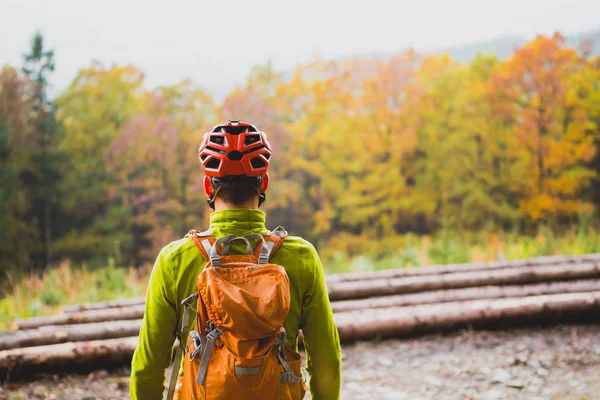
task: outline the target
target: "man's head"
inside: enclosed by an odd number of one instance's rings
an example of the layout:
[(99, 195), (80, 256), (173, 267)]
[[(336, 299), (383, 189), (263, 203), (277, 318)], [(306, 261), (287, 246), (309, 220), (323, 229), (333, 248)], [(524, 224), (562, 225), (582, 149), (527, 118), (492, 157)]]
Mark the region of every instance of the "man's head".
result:
[(253, 125), (235, 120), (230, 120), (229, 123), (215, 126), (212, 131), (205, 134), (198, 152), (198, 156), (205, 174), (204, 181), (204, 189), (207, 196), (209, 205), (214, 209), (233, 208), (257, 208), (262, 204), (269, 186), (269, 177), (267, 172), (269, 167), (272, 153), (271, 148), (265, 133), (258, 130)]

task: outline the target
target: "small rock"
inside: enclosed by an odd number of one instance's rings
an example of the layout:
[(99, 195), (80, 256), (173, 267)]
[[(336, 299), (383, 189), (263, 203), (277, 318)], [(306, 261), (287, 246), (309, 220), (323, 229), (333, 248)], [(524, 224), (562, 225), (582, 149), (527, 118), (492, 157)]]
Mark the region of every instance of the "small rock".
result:
[(409, 396), (407, 393), (399, 391), (391, 391), (384, 394), (383, 397), (386, 400), (404, 400), (409, 398)]
[(536, 370), (536, 374), (539, 376), (543, 376), (544, 377), (549, 375), (550, 371), (542, 367), (541, 367)]
[(349, 390), (355, 392), (361, 392), (363, 389), (364, 391), (363, 385), (357, 382), (350, 382), (345, 385), (347, 390)]
[(503, 369), (495, 369), (492, 378), (492, 382), (494, 383), (501, 382), (505, 382), (511, 379), (511, 374), (507, 371)]
[(530, 385), (532, 384), (528, 385), (526, 389), (528, 393), (538, 393), (540, 390), (540, 386), (536, 385)]
[(522, 344), (518, 344), (516, 347), (516, 349), (518, 352), (522, 352), (528, 350), (526, 346)]
[(552, 356), (546, 356), (542, 358), (541, 357), (540, 362), (541, 366), (545, 368), (549, 368), (553, 366), (554, 362), (554, 360)]
[(430, 386), (434, 386), (439, 387), (443, 385), (443, 381), (438, 378), (432, 375), (428, 375), (424, 378), (423, 382), (428, 385)]
[(507, 386), (520, 389), (524, 387), (524, 385), (522, 381), (518, 380), (509, 380), (505, 382), (506, 386)]
[(96, 379), (102, 379), (106, 378), (110, 375), (109, 372), (103, 369), (102, 369), (95, 371), (91, 372), (88, 376), (88, 381), (90, 381)]
[(528, 363), (529, 359), (529, 353), (526, 352), (522, 352), (518, 354), (517, 355), (514, 359), (513, 364), (516, 365), (522, 364), (525, 365)]
[(394, 363), (393, 360), (392, 360), (388, 358), (378, 358), (378, 360), (377, 360), (379, 364), (385, 367), (389, 367), (393, 366)]
[(505, 393), (503, 391), (495, 389), (493, 389), (484, 393), (482, 399), (487, 400), (497, 400), (506, 399), (507, 397)]

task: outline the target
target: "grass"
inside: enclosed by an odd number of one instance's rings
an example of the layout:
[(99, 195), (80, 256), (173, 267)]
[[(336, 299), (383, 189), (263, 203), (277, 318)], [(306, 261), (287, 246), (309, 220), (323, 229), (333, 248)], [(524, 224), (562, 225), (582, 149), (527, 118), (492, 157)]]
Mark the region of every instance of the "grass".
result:
[(96, 302), (134, 297), (144, 294), (150, 269), (119, 268), (113, 266), (95, 269), (89, 269), (85, 267), (72, 267), (69, 262), (64, 262), (58, 266), (41, 274), (30, 275), (18, 280), (9, 276), (6, 291), (8, 295), (0, 300), (0, 331), (8, 329), (16, 318), (25, 318), (59, 313), (62, 305)]
[(581, 225), (561, 234), (556, 234), (546, 227), (541, 227), (535, 236), (526, 236), (514, 233), (471, 233), (441, 232), (435, 235), (418, 237), (410, 234), (399, 237), (397, 251), (381, 254), (366, 251), (364, 255), (349, 257), (343, 252), (324, 253), (324, 267), (327, 274), (351, 272), (361, 272), (392, 268), (408, 268), (417, 266), (443, 264), (474, 262), (488, 262), (500, 259), (510, 260), (551, 255), (577, 255), (595, 253), (600, 253), (600, 234), (593, 225)]
[[(328, 249), (322, 249), (323, 263), (326, 274), (377, 270), (393, 268), (410, 268), (425, 265), (478, 261), (489, 262), (501, 257), (508, 260), (548, 255), (600, 253), (600, 235), (592, 224), (581, 224), (577, 227), (559, 235), (542, 226), (534, 236), (525, 236), (514, 233), (500, 233), (459, 234), (447, 231), (431, 236), (404, 235), (393, 238), (393, 242), (385, 243), (378, 248), (383, 254), (367, 251), (349, 257), (346, 252), (333, 252)], [(91, 269), (83, 267), (73, 267), (67, 261), (57, 267), (40, 275), (32, 275), (17, 279), (9, 277), (5, 297), (0, 300), (0, 331), (8, 329), (14, 319), (56, 314), (63, 305), (96, 302), (140, 296), (144, 294), (151, 266), (142, 269), (109, 267)]]

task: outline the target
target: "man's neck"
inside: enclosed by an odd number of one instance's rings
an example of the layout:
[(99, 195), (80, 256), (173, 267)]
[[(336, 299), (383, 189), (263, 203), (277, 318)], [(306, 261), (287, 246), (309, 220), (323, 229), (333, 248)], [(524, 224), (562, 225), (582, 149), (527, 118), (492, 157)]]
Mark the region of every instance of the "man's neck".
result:
[(258, 210), (258, 199), (251, 199), (243, 204), (234, 205), (221, 201), (217, 196), (214, 203), (215, 211), (220, 211), (230, 209), (247, 209)]

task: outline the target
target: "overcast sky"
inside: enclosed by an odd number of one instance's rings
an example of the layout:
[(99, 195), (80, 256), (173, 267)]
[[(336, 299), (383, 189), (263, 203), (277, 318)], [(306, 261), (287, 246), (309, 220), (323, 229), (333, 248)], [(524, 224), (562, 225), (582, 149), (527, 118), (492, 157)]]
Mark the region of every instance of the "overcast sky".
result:
[(552, 34), (556, 29), (565, 35), (600, 28), (600, 0), (425, 0), (415, 1), (393, 0), (344, 1), (330, 0), (275, 1), (259, 0), (198, 0), (194, 1), (110, 0), (97, 1), (83, 0), (0, 0), (0, 64), (21, 65), (21, 59), (36, 29), (41, 30), (50, 46), (56, 50), (55, 92), (64, 89), (80, 69), (87, 66), (94, 58), (106, 64), (131, 63), (146, 72), (148, 86), (174, 83), (188, 76), (213, 93), (222, 94), (244, 81), (252, 65), (271, 59), (277, 69), (286, 70), (314, 58), (329, 58), (357, 54), (399, 51), (411, 46), (424, 51), (472, 43), (504, 36), (532, 37), (537, 33)]

